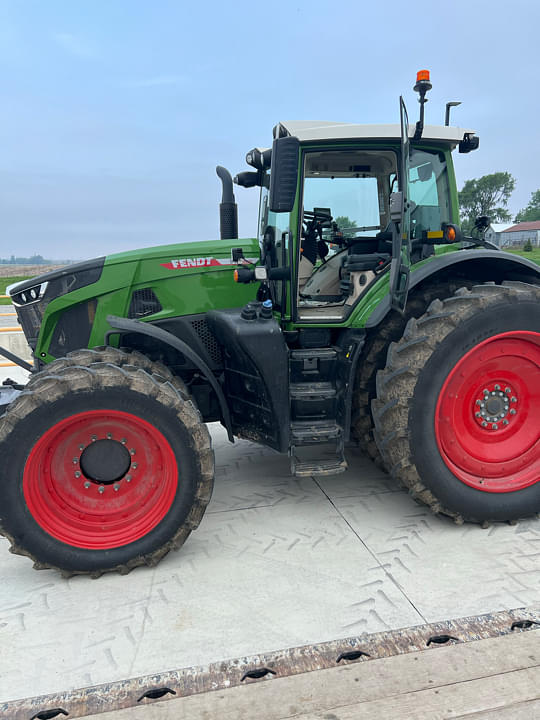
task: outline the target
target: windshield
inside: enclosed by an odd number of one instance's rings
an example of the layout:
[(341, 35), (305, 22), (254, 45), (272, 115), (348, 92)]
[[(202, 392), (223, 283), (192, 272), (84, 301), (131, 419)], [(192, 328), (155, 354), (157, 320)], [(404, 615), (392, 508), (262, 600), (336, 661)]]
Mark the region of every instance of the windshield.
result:
[(396, 155), (390, 151), (332, 150), (306, 154), (304, 172), (303, 211), (312, 211), (317, 208), (327, 208), (340, 230), (347, 235), (361, 236), (369, 236), (385, 228), (389, 221), (388, 212), (388, 203), (391, 184), (391, 177), (396, 171)]

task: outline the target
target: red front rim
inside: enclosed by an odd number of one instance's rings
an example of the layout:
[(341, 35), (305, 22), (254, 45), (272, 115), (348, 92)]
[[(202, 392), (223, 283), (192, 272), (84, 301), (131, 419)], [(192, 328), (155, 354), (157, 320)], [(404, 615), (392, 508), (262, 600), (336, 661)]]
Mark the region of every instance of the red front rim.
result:
[[(149, 423), (132, 414), (113, 410), (98, 410), (73, 415), (50, 428), (33, 447), (25, 465), (23, 480), (23, 490), (26, 504), (34, 519), (49, 535), (67, 544), (86, 549), (111, 549), (131, 543), (143, 537), (159, 524), (171, 507), (178, 486), (178, 469), (175, 455), (163, 434)], [(106, 465), (100, 468), (99, 452), (92, 444), (104, 441), (101, 445), (112, 458), (120, 462), (120, 470), (108, 475)]]
[(435, 430), (438, 447), (445, 464), (459, 480), (472, 487), (487, 492), (510, 492), (520, 490), (532, 485), (540, 480), (540, 334), (528, 330), (504, 333), (491, 337), (470, 350), (456, 365), (449, 375), (439, 395), (435, 416)]

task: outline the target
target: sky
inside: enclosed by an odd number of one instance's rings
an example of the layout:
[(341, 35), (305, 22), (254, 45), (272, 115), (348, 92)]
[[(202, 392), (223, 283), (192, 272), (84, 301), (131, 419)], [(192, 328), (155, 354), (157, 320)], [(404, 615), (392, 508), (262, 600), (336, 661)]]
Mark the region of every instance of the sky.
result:
[[(446, 101), (462, 101), (452, 114), (452, 124), (478, 131), (481, 149), (468, 155), (454, 154), (458, 183), (493, 172), (510, 171), (517, 181), (509, 207), (513, 215), (527, 204), (533, 191), (540, 188), (540, 114), (538, 30), (540, 26), (540, 5), (532, 0), (427, 2), (298, 0), (267, 2), (186, 2), (179, 0), (0, 0), (0, 59), (2, 110), (0, 116), (0, 256), (40, 254), (50, 259), (80, 259), (152, 245), (219, 238), (220, 186), (214, 167), (221, 163), (233, 173), (247, 169), (245, 153), (254, 146), (270, 147), (273, 127), (280, 120), (330, 120), (365, 123), (398, 123), (400, 93), (405, 97), (411, 122), (418, 118), (418, 106), (413, 88), (417, 69), (430, 69), (433, 86), (426, 109), (426, 123), (443, 124)], [(240, 238), (256, 234), (258, 189), (237, 188)]]

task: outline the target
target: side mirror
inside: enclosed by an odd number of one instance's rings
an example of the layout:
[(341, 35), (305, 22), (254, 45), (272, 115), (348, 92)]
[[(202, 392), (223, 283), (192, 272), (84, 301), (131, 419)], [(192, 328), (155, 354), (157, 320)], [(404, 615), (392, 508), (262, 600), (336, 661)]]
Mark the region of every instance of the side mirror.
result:
[(463, 139), (459, 144), (459, 153), (468, 153), (479, 148), (479, 137), (474, 135), (470, 133), (465, 133)]
[(298, 176), (299, 150), (300, 144), (298, 138), (294, 137), (276, 138), (273, 143), (269, 196), (269, 209), (273, 212), (289, 212), (293, 209), (296, 196)]
[(483, 215), (476, 218), (474, 223), (474, 227), (479, 233), (483, 234), (489, 227), (491, 220), (488, 216)]
[(253, 187), (261, 185), (261, 173), (253, 171), (245, 171), (237, 174), (234, 178), (234, 183), (242, 187), (247, 188)]

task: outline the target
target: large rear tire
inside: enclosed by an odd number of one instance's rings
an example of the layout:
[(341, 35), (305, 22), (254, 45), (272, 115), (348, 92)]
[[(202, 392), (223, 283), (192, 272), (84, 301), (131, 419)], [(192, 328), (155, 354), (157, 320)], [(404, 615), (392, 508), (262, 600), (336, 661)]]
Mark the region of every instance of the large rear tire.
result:
[(474, 283), (463, 278), (455, 278), (431, 283), (427, 282), (415, 290), (408, 299), (404, 315), (392, 310), (382, 323), (375, 328), (370, 329), (359, 361), (353, 396), (351, 432), (352, 438), (356, 440), (360, 449), (382, 469), (389, 471), (379, 451), (374, 436), (375, 426), (372, 413), (371, 404), (376, 395), (376, 378), (378, 371), (385, 368), (389, 345), (393, 342), (397, 342), (402, 336), (408, 321), (412, 318), (419, 318), (424, 314), (433, 300), (448, 297), (465, 285), (470, 288)]
[(389, 347), (386, 369), (377, 374), (377, 398), (372, 405), (378, 447), (393, 476), (409, 489), (411, 495), (435, 511), (451, 516), (458, 522), (465, 520), (480, 522), (514, 520), (540, 512), (540, 298), (540, 288), (522, 283), (505, 283), (501, 286), (488, 284), (458, 291), (452, 298), (433, 301), (425, 315), (408, 323), (403, 338)]
[(0, 456), (9, 459), (0, 469), (0, 531), (10, 539), (12, 552), (30, 557), (37, 568), (57, 568), (66, 575), (89, 574), (96, 577), (107, 571), (128, 572), (138, 565), (155, 565), (170, 549), (180, 547), (199, 524), (212, 494), (214, 462), (209, 433), (193, 403), (185, 400), (169, 382), (161, 382), (141, 369), (101, 363), (85, 367), (64, 367), (52, 375), (43, 373), (9, 407), (0, 425)]

